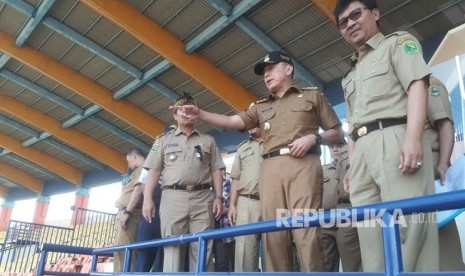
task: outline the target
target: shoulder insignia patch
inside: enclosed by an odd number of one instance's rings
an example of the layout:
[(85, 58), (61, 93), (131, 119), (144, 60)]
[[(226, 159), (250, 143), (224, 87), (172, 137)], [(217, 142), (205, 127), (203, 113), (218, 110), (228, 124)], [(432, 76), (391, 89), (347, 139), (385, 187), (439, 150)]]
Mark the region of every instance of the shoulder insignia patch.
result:
[(159, 147), (158, 140), (156, 140), (151, 149), (151, 152), (156, 153), (158, 151)]
[(440, 90), (438, 84), (434, 83), (433, 83), (431, 84), (430, 85), (428, 91), (431, 96), (438, 96), (440, 94)]
[(404, 42), (403, 48), (405, 52), (406, 53), (410, 55), (414, 55), (419, 52), (419, 48), (415, 41), (409, 41), (405, 43)]

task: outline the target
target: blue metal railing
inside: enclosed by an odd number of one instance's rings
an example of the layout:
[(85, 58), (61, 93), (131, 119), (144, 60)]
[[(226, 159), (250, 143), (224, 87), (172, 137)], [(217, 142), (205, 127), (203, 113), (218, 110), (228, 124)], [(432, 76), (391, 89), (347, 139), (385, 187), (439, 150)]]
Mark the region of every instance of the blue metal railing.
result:
[[(0, 276), (2, 272), (17, 273), (28, 273), (33, 271), (37, 266), (40, 249), (43, 243), (51, 244), (68, 245), (83, 247), (96, 247), (108, 245), (113, 241), (114, 231), (114, 222), (117, 215), (78, 207), (72, 227), (65, 227), (32, 223), (12, 220), (9, 221), (8, 228), (3, 242), (0, 246)], [(61, 254), (50, 254), (48, 260), (54, 262), (65, 255)]]
[[(356, 208), (335, 210), (295, 217), (255, 223), (227, 228), (210, 230), (198, 233), (191, 233), (184, 235), (162, 239), (105, 248), (93, 249), (91, 253), (87, 251), (87, 255), (93, 255), (93, 262), (90, 275), (115, 275), (111, 273), (95, 272), (96, 265), (98, 256), (107, 255), (119, 251), (125, 251), (126, 255), (124, 266), (124, 272), (117, 275), (147, 275), (147, 273), (129, 272), (129, 262), (133, 250), (177, 244), (182, 243), (199, 242), (198, 249), (198, 260), (196, 272), (181, 274), (200, 275), (210, 275), (222, 273), (206, 273), (206, 253), (208, 240), (219, 239), (229, 237), (286, 230), (302, 228), (293, 225), (300, 224), (309, 227), (319, 226), (321, 221), (329, 221), (335, 218), (360, 221), (365, 220), (366, 210), (371, 210), (378, 214), (382, 213), (381, 219), (388, 225), (382, 228), (386, 271), (379, 273), (345, 273), (355, 275), (435, 275), (439, 274), (447, 275), (451, 272), (443, 273), (411, 273), (403, 272), (401, 251), (398, 224), (388, 223), (395, 219), (395, 214), (409, 215), (420, 212), (431, 212), (461, 208), (465, 207), (465, 190), (439, 194), (362, 206)], [(48, 251), (73, 250), (73, 247), (65, 247), (44, 245), (41, 254), (46, 255)], [(44, 275), (45, 257), (41, 257), (38, 268), (38, 275)], [(286, 275), (291, 274), (327, 275), (332, 273), (317, 272), (307, 273), (302, 272), (298, 273), (285, 272), (280, 274)], [(237, 275), (255, 275), (258, 273), (233, 273)], [(55, 272), (46, 272), (46, 275), (63, 275)], [(163, 273), (163, 275), (180, 275), (180, 273)], [(259, 273), (263, 275), (274, 275), (280, 273)], [(465, 275), (465, 272), (460, 272), (453, 275)], [(282, 227), (282, 225), (291, 225), (290, 227)], [(88, 275), (78, 273), (75, 275)]]

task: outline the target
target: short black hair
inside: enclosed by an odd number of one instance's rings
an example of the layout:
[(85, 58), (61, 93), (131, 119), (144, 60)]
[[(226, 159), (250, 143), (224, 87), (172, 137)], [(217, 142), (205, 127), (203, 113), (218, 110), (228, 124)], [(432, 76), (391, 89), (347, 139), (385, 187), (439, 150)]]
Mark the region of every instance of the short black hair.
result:
[[(339, 0), (334, 9), (333, 12), (334, 17), (336, 21), (336, 25), (339, 26), (339, 17), (342, 12), (353, 2), (359, 2), (363, 4), (364, 6), (370, 10), (377, 9), (378, 7), (376, 0)], [(377, 25), (379, 25), (379, 22), (377, 22)]]
[(139, 148), (135, 147), (133, 148), (132, 148), (128, 151), (126, 155), (128, 156), (132, 154), (133, 154), (143, 157), (145, 160), (146, 156), (146, 153)]
[(175, 104), (177, 106), (189, 105), (193, 105), (197, 106), (197, 104), (195, 100), (190, 94), (189, 92), (185, 92), (184, 90), (183, 94), (176, 99)]

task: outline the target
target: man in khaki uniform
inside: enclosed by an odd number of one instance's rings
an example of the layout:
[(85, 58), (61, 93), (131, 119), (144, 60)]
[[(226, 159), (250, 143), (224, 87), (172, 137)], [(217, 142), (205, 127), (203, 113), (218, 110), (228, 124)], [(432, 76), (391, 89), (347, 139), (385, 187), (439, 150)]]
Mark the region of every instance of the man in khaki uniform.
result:
[[(360, 247), (356, 227), (352, 227), (351, 223), (340, 225), (329, 228), (322, 228), (323, 249), (325, 254), (325, 259), (328, 271), (333, 272), (339, 272), (339, 263), (342, 262), (342, 268), (344, 272), (353, 272), (362, 271)], [(343, 179), (346, 172), (348, 161), (348, 150), (345, 141), (342, 143), (329, 145), (332, 162), (323, 166), (324, 183), (323, 198), (323, 209), (327, 210), (336, 208), (343, 209), (351, 208), (349, 194), (343, 189)]]
[[(357, 228), (350, 223), (341, 225), (338, 228), (336, 236), (336, 240), (342, 265), (343, 272), (356, 272), (363, 271), (361, 258), (360, 245)], [(350, 196), (348, 192), (344, 190), (344, 185), (343, 183), (344, 177), (348, 169), (349, 165), (348, 159), (349, 157), (347, 144), (344, 142), (343, 144), (339, 144), (339, 157), (337, 165), (337, 209), (347, 209), (352, 207), (350, 200)]]
[[(342, 85), (347, 105), (347, 114), (350, 137), (349, 142), (350, 170), (350, 197), (354, 206), (426, 195), (434, 193), (431, 146), (423, 133), (424, 124), (426, 120), (428, 76), (429, 72), (423, 59), (420, 44), (410, 33), (398, 32), (385, 36), (378, 30), (377, 22), (381, 16), (375, 0), (354, 1), (339, 1), (334, 11), (335, 18), (343, 38), (358, 51), (351, 58), (352, 67), (342, 80)], [(408, 227), (400, 228), (402, 245), (404, 271), (437, 271), (439, 266), (437, 224), (431, 220), (421, 224), (421, 214), (404, 217)], [(381, 227), (358, 227), (364, 271), (382, 271), (386, 268), (384, 264)]]
[[(229, 220), (232, 225), (241, 225), (261, 221), (259, 189), (258, 185), (260, 168), (263, 160), (261, 153), (262, 140), (259, 127), (249, 130), (250, 138), (238, 145), (230, 175), (232, 180), (230, 205), (228, 214)], [(259, 248), (260, 234), (253, 235), (241, 236), (236, 237), (235, 254), (235, 272), (257, 272), (259, 268), (259, 257), (258, 252)]]
[[(145, 160), (145, 154), (139, 148), (134, 148), (129, 150), (126, 156), (129, 170), (133, 172), (123, 182), (122, 193), (115, 203), (115, 205), (118, 209), (115, 225), (115, 245), (120, 245), (132, 243), (136, 241), (137, 230), (142, 216), (142, 212), (141, 208), (142, 202), (142, 193), (143, 191), (138, 180), (143, 168), (143, 164)], [(123, 272), (125, 251), (114, 252), (114, 272)], [(133, 251), (133, 254), (131, 262), (131, 271), (134, 271), (137, 256), (137, 252)]]
[[(338, 179), (337, 170), (338, 160), (340, 156), (339, 151), (339, 144), (335, 144), (329, 146), (332, 161), (329, 163), (322, 166), (323, 172), (323, 194), (322, 207), (325, 211), (337, 208), (337, 189)], [(336, 238), (338, 229), (336, 225), (332, 225), (331, 227), (321, 227), (321, 234), (323, 246), (323, 251), (325, 258), (326, 267), (328, 272), (339, 272), (340, 256)]]
[[(323, 93), (316, 88), (299, 89), (292, 86), (293, 67), (291, 58), (283, 52), (275, 51), (270, 53), (254, 67), (256, 75), (263, 75), (264, 82), (271, 94), (266, 98), (257, 102), (247, 110), (232, 116), (211, 113), (197, 108), (196, 106), (170, 107), (177, 110), (185, 118), (193, 120), (198, 119), (221, 128), (242, 130), (260, 127), (263, 139), (263, 160), (259, 180), (259, 190), (262, 216), (263, 220), (275, 219), (285, 211), (291, 212), (304, 208), (321, 209), (323, 179), (320, 158), (320, 144), (340, 142), (342, 138), (341, 124), (334, 111), (328, 103)], [(320, 229), (315, 227), (288, 231), (282, 231), (264, 234), (263, 240), (266, 271), (291, 271), (293, 267), (292, 241), (295, 242), (301, 271), (324, 271), (325, 267), (320, 233)], [(326, 131), (317, 134), (320, 127)]]
[[(433, 154), (433, 160), (435, 179), (439, 179), (444, 186), (445, 180), (445, 175), (446, 171), (450, 166), (450, 160), (455, 140), (453, 122), (451, 108), (447, 90), (445, 86), (437, 79), (431, 76), (430, 80), (427, 118), (428, 116), (427, 133), (431, 143)], [(463, 262), (459, 235), (455, 219), (450, 222), (439, 229), (439, 235), (440, 271), (465, 271), (465, 266)]]
[[(152, 195), (158, 183), (159, 177), (163, 173), (162, 191), (163, 190), (160, 206), (161, 234), (165, 238), (189, 233), (200, 232), (214, 228), (214, 218), (219, 219), (222, 213), (223, 200), (222, 193), (222, 178), (220, 170), (225, 167), (220, 155), (218, 147), (211, 136), (198, 132), (194, 127), (194, 121), (185, 119), (174, 111), (174, 118), (177, 122), (179, 128), (157, 138), (144, 165), (149, 170), (147, 178), (146, 190), (144, 194), (143, 211), (144, 218), (150, 222), (155, 214), (155, 206), (152, 199)], [(164, 247), (164, 272), (179, 272), (184, 271), (185, 244)], [(189, 268), (191, 272), (195, 271), (197, 260), (198, 243), (190, 243), (189, 248)], [(187, 104), (195, 104), (194, 99), (186, 93), (176, 101), (175, 106), (181, 106)], [(212, 241), (208, 241), (207, 262), (211, 262)], [(216, 195), (213, 200), (209, 189), (213, 186)]]

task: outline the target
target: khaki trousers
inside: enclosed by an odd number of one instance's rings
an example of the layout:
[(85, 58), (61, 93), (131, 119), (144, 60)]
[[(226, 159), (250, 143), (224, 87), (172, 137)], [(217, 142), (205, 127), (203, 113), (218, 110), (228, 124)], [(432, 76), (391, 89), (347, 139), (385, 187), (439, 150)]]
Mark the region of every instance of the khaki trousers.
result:
[[(117, 214), (115, 224), (115, 245), (120, 245), (133, 243), (136, 241), (136, 237), (139, 224), (142, 217), (141, 209), (134, 209), (126, 223), (127, 230), (122, 229), (120, 224), (121, 218), (124, 214), (124, 211), (119, 211)], [(123, 270), (125, 253), (124, 251), (114, 252), (114, 272), (122, 272)], [(130, 271), (134, 271), (137, 255), (136, 249), (132, 251), (131, 267)]]
[[(212, 207), (212, 196), (209, 189), (189, 192), (181, 190), (164, 189), (162, 194), (160, 206), (161, 234), (163, 238), (181, 235), (183, 234), (200, 232), (214, 228), (214, 219)], [(163, 272), (183, 272), (185, 261), (185, 244), (179, 244), (177, 245), (164, 247), (164, 263)], [(196, 272), (198, 246), (198, 242), (189, 243), (189, 271)], [(213, 240), (208, 241), (207, 258), (207, 267), (211, 268), (212, 265), (211, 260), (212, 246)]]
[(337, 242), (337, 234), (338, 230), (337, 227), (333, 227), (329, 228), (321, 228), (321, 232), (323, 247), (323, 251), (325, 260), (326, 268), (328, 272), (339, 272), (340, 257)]
[[(322, 170), (320, 160), (317, 155), (309, 154), (302, 158), (296, 158), (289, 156), (279, 156), (265, 159), (262, 164), (259, 181), (260, 199), (263, 220), (271, 220), (277, 218), (277, 211), (309, 208), (316, 210), (321, 208), (323, 184)], [(302, 271), (325, 271), (325, 267), (320, 230), (320, 228), (308, 228), (267, 233), (263, 235), (263, 250), (265, 258), (266, 272), (279, 271), (293, 271), (293, 262), (292, 244), (294, 240), (297, 250), (298, 260)]]
[[(357, 228), (350, 224), (348, 225), (344, 224), (338, 227), (336, 238), (337, 246), (341, 260), (342, 264), (342, 268), (344, 272), (358, 272), (363, 271), (361, 258), (360, 245)], [(350, 208), (352, 207), (350, 203), (342, 203), (338, 205), (338, 208)]]
[[(255, 235), (238, 236), (234, 239), (236, 240), (235, 249), (235, 272), (257, 272), (259, 268), (259, 258), (258, 253), (261, 234), (257, 234)], [(237, 212), (236, 224), (241, 225), (261, 221), (260, 202), (259, 200), (251, 199), (239, 195), (236, 208)]]
[[(433, 178), (431, 147), (427, 139), (423, 136), (423, 167), (415, 173), (406, 175), (401, 174), (399, 168), (399, 156), (405, 132), (405, 125), (398, 125), (375, 131), (357, 140), (351, 163), (351, 177), (350, 181), (351, 189), (350, 195), (353, 206), (358, 206), (368, 204), (427, 195), (434, 193)], [(400, 230), (403, 264), (404, 271), (438, 271), (439, 267), (438, 244), (438, 233), (435, 221), (435, 214), (417, 214), (405, 217), (407, 227), (401, 227)], [(363, 267), (364, 271), (384, 271), (385, 267), (381, 230), (381, 226), (373, 227), (358, 227)]]

